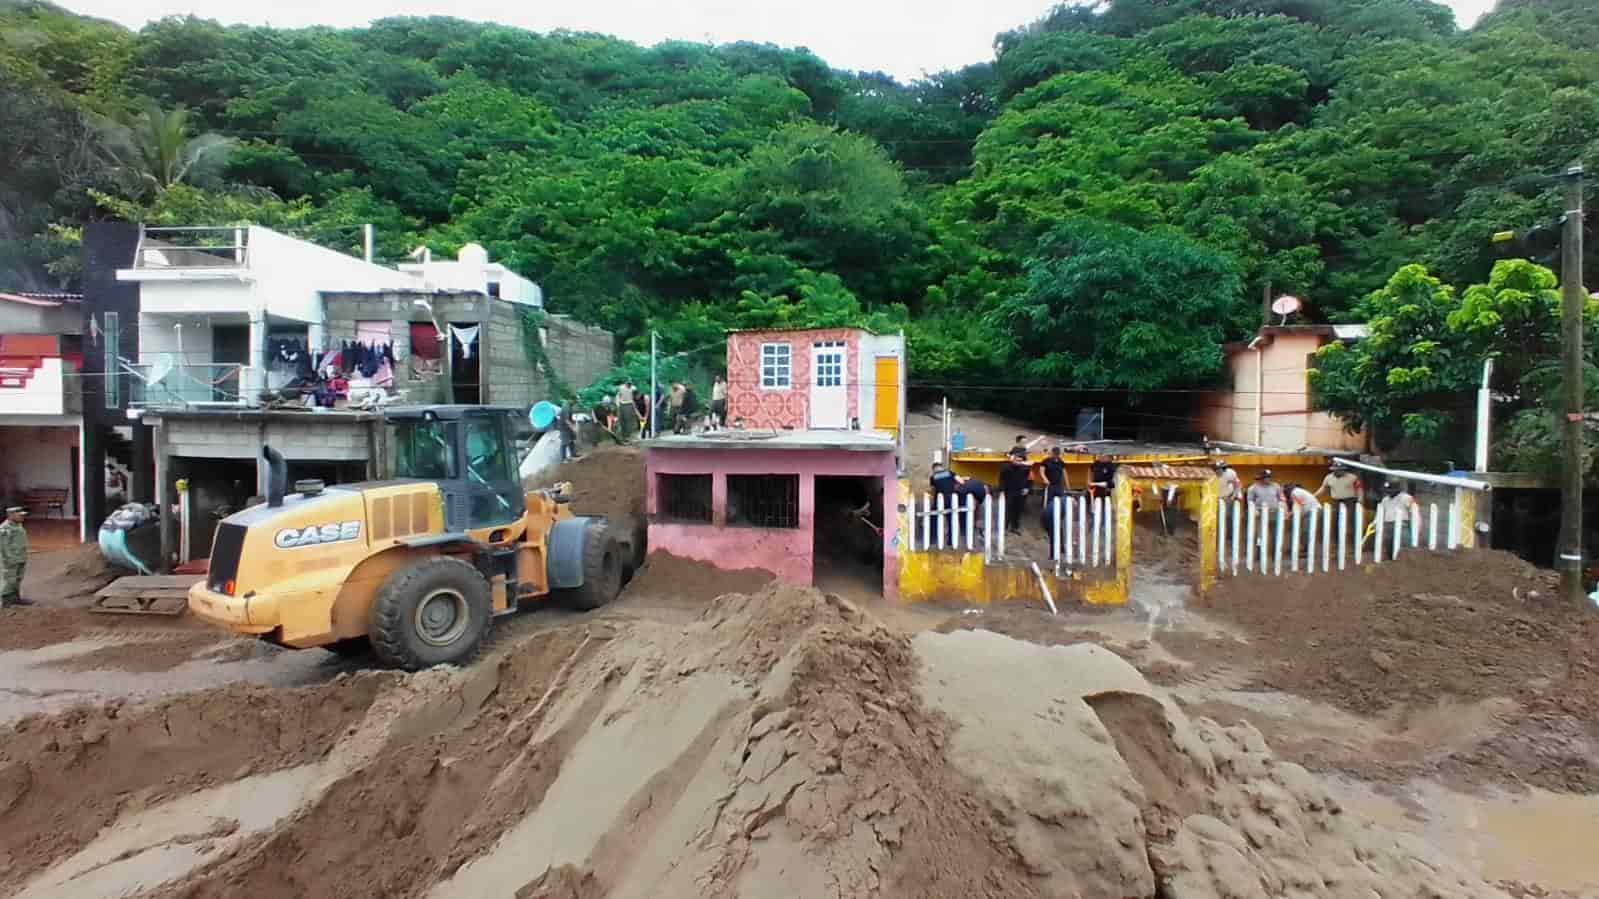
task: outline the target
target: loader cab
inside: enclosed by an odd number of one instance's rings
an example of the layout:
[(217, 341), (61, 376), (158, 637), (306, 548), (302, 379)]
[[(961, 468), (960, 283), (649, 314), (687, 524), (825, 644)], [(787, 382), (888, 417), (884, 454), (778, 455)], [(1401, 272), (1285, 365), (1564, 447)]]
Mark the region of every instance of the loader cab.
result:
[(506, 407), (448, 405), (394, 408), (385, 411), (391, 459), (391, 476), (397, 479), (437, 482), (443, 494), (446, 530), (454, 532), (509, 525), (524, 514), (525, 500), (518, 473), (514, 439), (516, 423), (520, 421), (520, 410)]

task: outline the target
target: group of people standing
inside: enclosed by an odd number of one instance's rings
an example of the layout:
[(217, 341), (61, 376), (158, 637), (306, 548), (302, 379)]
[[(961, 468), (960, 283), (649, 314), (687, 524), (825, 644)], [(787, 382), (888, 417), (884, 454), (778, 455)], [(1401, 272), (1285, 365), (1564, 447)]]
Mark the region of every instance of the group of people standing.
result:
[[(1314, 492), (1297, 483), (1277, 484), (1270, 469), (1261, 470), (1247, 489), (1243, 488), (1240, 477), (1226, 460), (1218, 460), (1215, 465), (1220, 488), (1219, 492), (1222, 502), (1242, 502), (1251, 507), (1272, 511), (1280, 508), (1286, 511), (1315, 511), (1320, 508), (1322, 495), (1326, 495), (1331, 505), (1348, 510), (1342, 514), (1353, 516), (1355, 507), (1366, 504), (1366, 492), (1363, 479), (1341, 459), (1334, 459), (1330, 464), (1330, 470)], [(1411, 493), (1399, 482), (1390, 480), (1383, 483), (1377, 505), (1385, 522), (1399, 522), (1402, 527), (1410, 524), (1418, 504)]]
[[(1053, 499), (1073, 494), (1061, 445), (1052, 447), (1045, 458), (1036, 462), (1030, 462), (1025, 435), (1017, 435), (1013, 447), (1008, 451), (1006, 464), (1000, 469), (997, 492), (1005, 497), (1005, 528), (1007, 533), (1020, 534), (1029, 496), (1037, 479), (1044, 483), (1040, 523), (1052, 537), (1053, 517), (1050, 512)], [(947, 509), (965, 508), (969, 496), (979, 504), (991, 494), (989, 486), (979, 480), (956, 475), (941, 463), (935, 463), (929, 483), (935, 496), (943, 497)], [(1092, 498), (1108, 496), (1114, 484), (1116, 465), (1109, 455), (1099, 454), (1091, 465), (1086, 494)], [(960, 516), (951, 512), (951, 534), (958, 534)]]
[[(680, 434), (689, 433), (701, 412), (699, 395), (692, 386), (682, 381), (672, 381), (665, 389), (657, 388), (654, 403), (629, 380), (623, 380), (618, 386), (609, 408), (604, 410), (601, 417), (624, 443), (640, 435), (648, 426), (651, 414), (658, 414), (662, 430)], [(717, 430), (725, 425), (727, 406), (727, 382), (724, 375), (716, 374), (712, 386), (712, 397), (705, 424), (707, 430)]]

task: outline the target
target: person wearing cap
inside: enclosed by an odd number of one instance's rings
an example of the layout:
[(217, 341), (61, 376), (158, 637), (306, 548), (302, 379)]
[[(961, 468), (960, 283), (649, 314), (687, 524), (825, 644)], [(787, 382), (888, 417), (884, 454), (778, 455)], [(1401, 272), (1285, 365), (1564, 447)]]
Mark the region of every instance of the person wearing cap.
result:
[(1253, 484), (1247, 489), (1247, 501), (1250, 506), (1256, 506), (1270, 510), (1282, 507), (1285, 503), (1285, 498), (1281, 487), (1272, 480), (1272, 473), (1270, 469), (1263, 469), (1257, 474)]
[(27, 515), (27, 508), (20, 506), (11, 506), (6, 509), (6, 519), (0, 526), (0, 607), (11, 605), (26, 606), (32, 603), (20, 596), (28, 549), (28, 539), (22, 523)]
[(1347, 509), (1346, 514), (1353, 514), (1353, 507), (1363, 499), (1364, 488), (1360, 477), (1340, 459), (1333, 459), (1328, 473), (1315, 493), (1318, 498), (1325, 492), (1334, 506)]
[(1386, 481), (1382, 486), (1383, 498), (1377, 504), (1386, 528), (1389, 525), (1397, 526), (1401, 531), (1407, 526), (1413, 525), (1414, 511), (1418, 506), (1412, 494), (1407, 491), (1399, 481)]
[[(929, 483), (934, 495), (935, 507), (941, 497), (946, 510), (954, 510), (956, 501), (956, 492), (962, 479), (951, 471), (940, 461), (933, 464)], [(959, 516), (947, 511), (945, 516), (950, 516), (948, 522), (949, 532), (952, 542), (959, 540), (954, 530), (959, 527)], [(929, 518), (928, 522), (931, 526), (935, 519)]]
[(1238, 474), (1225, 459), (1218, 459), (1214, 465), (1218, 482), (1218, 494), (1221, 502), (1237, 502), (1242, 500), (1244, 489)]
[(1005, 494), (1006, 508), (1006, 530), (1010, 533), (1021, 534), (1021, 523), (1027, 496), (1031, 486), (1031, 468), (1028, 463), (1025, 450), (1019, 451), (1013, 448), (1008, 462), (1000, 472), (1000, 490)]

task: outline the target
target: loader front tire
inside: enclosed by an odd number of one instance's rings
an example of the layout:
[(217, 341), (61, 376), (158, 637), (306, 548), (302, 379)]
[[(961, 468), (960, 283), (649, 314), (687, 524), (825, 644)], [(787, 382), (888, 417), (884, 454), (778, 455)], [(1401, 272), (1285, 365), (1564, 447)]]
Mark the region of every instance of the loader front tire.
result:
[(373, 652), (384, 665), (415, 671), (441, 664), (464, 664), (473, 658), (490, 626), (492, 611), (489, 585), (476, 568), (464, 561), (449, 557), (426, 559), (393, 573), (380, 590), (370, 610), (369, 629)]
[(584, 582), (579, 587), (558, 591), (558, 600), (569, 608), (585, 611), (597, 609), (607, 604), (617, 596), (621, 589), (624, 555), (620, 543), (610, 534), (606, 523), (596, 523), (587, 528), (584, 535), (583, 558)]

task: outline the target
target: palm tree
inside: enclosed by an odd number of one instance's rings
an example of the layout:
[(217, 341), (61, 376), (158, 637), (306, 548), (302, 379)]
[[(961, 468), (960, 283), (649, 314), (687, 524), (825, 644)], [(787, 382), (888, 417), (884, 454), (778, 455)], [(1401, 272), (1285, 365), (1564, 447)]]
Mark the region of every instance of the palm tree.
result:
[(214, 133), (194, 134), (189, 110), (180, 106), (166, 111), (153, 101), (137, 115), (122, 117), (114, 133), (112, 143), (125, 171), (132, 175), (150, 192), (158, 192), (179, 182), (205, 186), (219, 181), (229, 153), (235, 142), (231, 139)]

